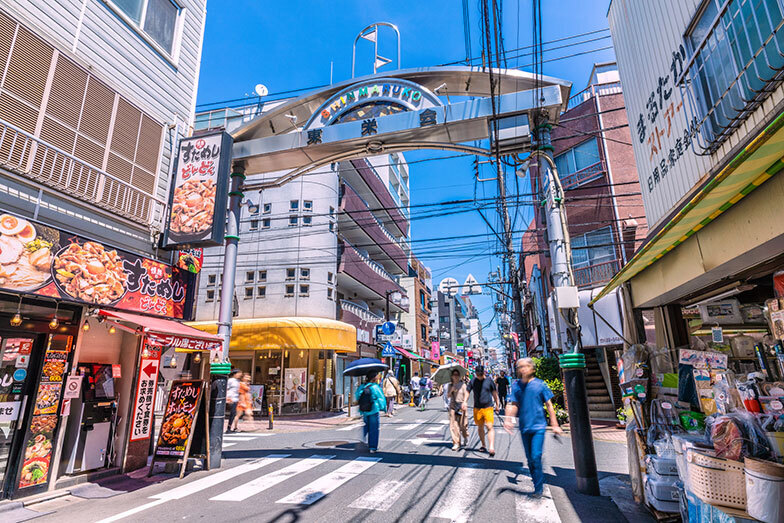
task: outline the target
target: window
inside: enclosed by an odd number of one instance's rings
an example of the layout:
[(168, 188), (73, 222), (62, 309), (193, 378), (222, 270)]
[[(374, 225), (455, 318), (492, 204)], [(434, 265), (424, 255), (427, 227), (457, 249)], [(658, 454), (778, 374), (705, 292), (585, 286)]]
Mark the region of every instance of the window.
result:
[(246, 271), (246, 282), (253, 282), (254, 280), (255, 272), (253, 271)]
[(559, 175), (562, 178), (570, 174), (580, 171), (598, 163), (600, 161), (597, 140), (592, 138), (578, 145), (555, 157), (555, 161)]
[(123, 14), (140, 30), (158, 46), (169, 55), (173, 54), (175, 34), (180, 7), (170, 0), (112, 0), (107, 3)]
[(426, 306), (425, 295), (424, 291), (420, 290), (419, 293), (420, 302), (421, 310), (426, 311)]
[(249, 203), (248, 206), (248, 210), (250, 215), (258, 215), (259, 213), (259, 206), (255, 204)]
[(257, 297), (260, 298), (265, 298), (266, 296), (266, 287), (264, 286), (261, 286), (257, 287)]
[(328, 284), (329, 283), (333, 283), (334, 275), (332, 272), (328, 272), (327, 277)]
[(334, 232), (334, 223), (329, 223), (329, 232)]
[(258, 281), (261, 282), (265, 282), (267, 279), (267, 271), (265, 270), (260, 270), (262, 271), (258, 271)]
[(303, 226), (311, 226), (312, 224), (312, 216), (303, 216)]
[(265, 229), (269, 229), (271, 225), (271, 220), (270, 218), (266, 218), (262, 220), (262, 228)]
[(254, 292), (254, 288), (252, 287), (245, 287), (244, 292), (245, 293), (244, 295), (245, 299), (249, 299), (253, 298)]
[(426, 325), (422, 324), (420, 326), (420, 330), (421, 340), (426, 340), (427, 338)]
[(333, 289), (331, 288), (327, 288), (327, 298), (331, 300), (333, 299)]
[(614, 260), (616, 256), (613, 240), (612, 229), (608, 226), (582, 235), (572, 236), (571, 242), (572, 250), (573, 267), (578, 268), (587, 267)]
[(296, 278), (296, 269), (294, 268), (288, 268), (287, 270), (286, 279), (288, 280), (292, 280)]
[(299, 201), (297, 200), (291, 200), (290, 203), (290, 209), (291, 211), (295, 211), (299, 209)]
[(306, 280), (310, 278), (310, 269), (308, 268), (301, 268), (300, 271), (300, 278)]
[(210, 302), (214, 301), (215, 297), (215, 290), (209, 289), (211, 290), (207, 290), (206, 295), (206, 302)]
[(289, 219), (289, 227), (296, 227), (298, 224), (298, 217), (296, 216), (290, 216)]
[(305, 297), (309, 296), (309, 285), (305, 284), (303, 284), (299, 286), (299, 292), (300, 296), (304, 296)]
[(208, 274), (208, 285), (216, 285), (217, 275), (214, 274), (210, 274), (209, 276)]
[(295, 285), (291, 284), (287, 284), (285, 288), (285, 296), (288, 297), (294, 296), (295, 290)]
[(263, 204), (263, 214), (270, 214), (271, 212), (271, 203), (267, 203)]
[(252, 219), (254, 220), (250, 220), (250, 222), (249, 229), (252, 231), (258, 230), (259, 226), (259, 220)]
[(312, 211), (313, 209), (313, 202), (309, 200), (304, 200), (303, 203), (303, 210), (306, 211)]

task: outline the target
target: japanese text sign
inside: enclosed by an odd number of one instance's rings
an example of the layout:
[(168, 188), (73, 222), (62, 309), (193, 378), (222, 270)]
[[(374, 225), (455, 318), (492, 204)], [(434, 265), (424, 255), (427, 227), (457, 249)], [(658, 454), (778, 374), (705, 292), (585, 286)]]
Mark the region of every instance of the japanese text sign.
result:
[(163, 242), (163, 247), (217, 245), (222, 244), (225, 230), (225, 219), (232, 139), (228, 133), (222, 132), (181, 139), (173, 176), (169, 204), (169, 218)]
[(152, 431), (153, 421), (153, 413), (157, 383), (158, 372), (160, 361), (156, 358), (142, 358), (139, 373), (139, 377), (137, 385), (136, 400), (134, 406), (132, 418), (130, 441), (136, 441), (146, 439), (150, 437)]
[(182, 458), (185, 454), (189, 440), (192, 436), (196, 417), (204, 387), (204, 382), (197, 380), (175, 380), (172, 385), (166, 407), (155, 453), (155, 458), (164, 457)]

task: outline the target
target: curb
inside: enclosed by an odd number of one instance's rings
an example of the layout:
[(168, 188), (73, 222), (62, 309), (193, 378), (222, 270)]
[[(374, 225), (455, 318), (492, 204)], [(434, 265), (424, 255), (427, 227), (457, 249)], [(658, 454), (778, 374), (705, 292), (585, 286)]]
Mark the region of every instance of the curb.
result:
[(67, 496), (71, 494), (70, 489), (62, 489), (31, 496), (30, 498), (18, 500), (11, 500), (0, 502), (0, 514), (9, 511), (24, 507), (28, 507), (40, 503)]

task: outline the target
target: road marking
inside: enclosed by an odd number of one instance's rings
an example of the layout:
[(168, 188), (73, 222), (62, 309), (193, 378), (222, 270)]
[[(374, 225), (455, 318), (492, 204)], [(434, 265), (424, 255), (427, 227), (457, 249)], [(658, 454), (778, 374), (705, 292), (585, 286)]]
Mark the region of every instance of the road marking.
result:
[(222, 439), (225, 441), (252, 441), (264, 436), (227, 436), (226, 436)]
[(356, 424), (336, 429), (338, 431), (348, 431), (352, 430), (356, 428), (362, 427), (365, 424), (363, 423), (360, 423)]
[(411, 430), (426, 422), (426, 420), (420, 419), (416, 419), (418, 420), (414, 420), (414, 423), (402, 426), (397, 428), (396, 430), (400, 431)]
[[(542, 498), (533, 498), (524, 493), (514, 492), (517, 521), (522, 521), (536, 523), (540, 523), (561, 522), (560, 516), (559, 516), (548, 485), (544, 485)], [(522, 482), (525, 488), (527, 483), (526, 493), (533, 491), (533, 484), (530, 478), (525, 477)]]
[(359, 457), (336, 470), (316, 480), (295, 492), (277, 501), (276, 503), (298, 504), (303, 505), (309, 505), (317, 501), (343, 484), (354, 478), (381, 460), (381, 458), (363, 457)]
[(445, 425), (449, 425), (450, 421), (448, 420), (441, 420), (437, 423)]
[(467, 522), (471, 517), (477, 497), (481, 496), (483, 489), (476, 483), (481, 470), (476, 465), (470, 464), (458, 468), (449, 483), (449, 489), (441, 495), (437, 504), (428, 517), (442, 518), (461, 523)]
[(452, 442), (451, 440), (447, 440), (427, 438), (414, 438), (414, 439), (407, 440), (415, 445), (420, 446), (425, 443), (444, 444), (451, 444)]
[(227, 448), (235, 445), (238, 443), (223, 443), (222, 446), (222, 448)]
[(210, 498), (211, 501), (241, 501), (270, 488), (300, 473), (311, 469), (335, 457), (335, 455), (314, 455), (282, 469), (262, 476), (245, 484), (223, 493), (217, 496)]
[(291, 454), (273, 454), (263, 458), (204, 477), (200, 479), (165, 492), (152, 496), (151, 499), (162, 499), (166, 500), (179, 499), (214, 486), (224, 481), (238, 477), (243, 474), (254, 471), (269, 465), (281, 459), (289, 457)]
[(381, 511), (386, 511), (397, 501), (410, 482), (401, 481), (387, 480), (379, 483), (365, 494), (352, 503), (349, 507), (359, 509)]
[(120, 520), (127, 517), (148, 509), (152, 507), (163, 503), (167, 501), (166, 499), (157, 499), (157, 500), (150, 502), (140, 506), (102, 520), (96, 523), (109, 523)]

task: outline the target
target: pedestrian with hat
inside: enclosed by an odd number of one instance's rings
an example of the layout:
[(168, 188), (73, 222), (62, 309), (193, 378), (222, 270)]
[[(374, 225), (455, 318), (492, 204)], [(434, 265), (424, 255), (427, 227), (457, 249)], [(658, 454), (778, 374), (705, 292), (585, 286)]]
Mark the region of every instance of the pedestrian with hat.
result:
[(474, 398), (474, 421), (476, 425), (481, 443), (480, 452), (488, 452), (491, 458), (495, 455), (494, 442), (494, 412), (500, 403), (496, 385), (493, 380), (486, 376), (484, 366), (478, 365), (475, 369), (474, 377), (468, 385), (468, 391), (473, 392)]

